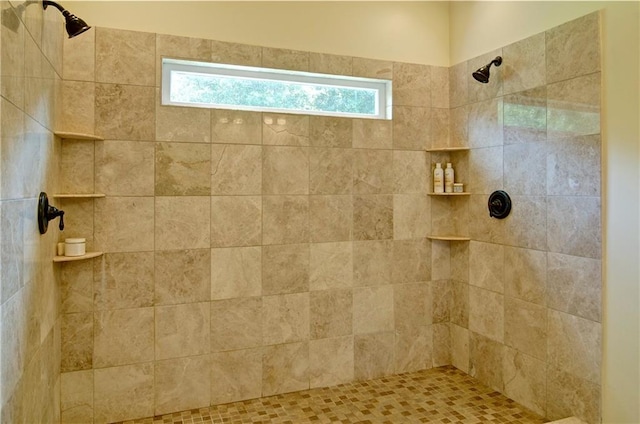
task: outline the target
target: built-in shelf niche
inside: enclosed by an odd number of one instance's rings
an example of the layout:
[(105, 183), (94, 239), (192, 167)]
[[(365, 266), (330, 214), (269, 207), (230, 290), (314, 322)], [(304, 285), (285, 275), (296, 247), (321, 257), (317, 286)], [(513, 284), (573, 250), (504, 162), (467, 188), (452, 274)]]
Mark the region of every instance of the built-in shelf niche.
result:
[(53, 258), (53, 262), (57, 263), (66, 262), (78, 261), (83, 260), (90, 259), (104, 255), (103, 254), (103, 252), (88, 252), (84, 255), (80, 256), (56, 256)]
[(96, 135), (83, 133), (65, 132), (61, 131), (57, 131), (53, 133), (61, 139), (81, 140), (92, 141), (103, 141), (104, 138)]

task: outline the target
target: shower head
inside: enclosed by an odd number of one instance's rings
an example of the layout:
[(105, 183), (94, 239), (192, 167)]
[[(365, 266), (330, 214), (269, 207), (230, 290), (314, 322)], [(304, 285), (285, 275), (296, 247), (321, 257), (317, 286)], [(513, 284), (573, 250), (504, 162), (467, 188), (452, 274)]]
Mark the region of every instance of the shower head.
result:
[(499, 68), (502, 62), (502, 56), (498, 56), (488, 64), (484, 66), (473, 72), (472, 76), (478, 81), (482, 83), (488, 83), (490, 75), (490, 68), (492, 64)]
[(43, 9), (47, 9), (48, 6), (53, 6), (59, 10), (63, 15), (65, 19), (65, 24), (66, 30), (70, 39), (90, 29), (91, 27), (87, 25), (85, 21), (72, 14), (56, 2), (47, 0), (43, 0)]

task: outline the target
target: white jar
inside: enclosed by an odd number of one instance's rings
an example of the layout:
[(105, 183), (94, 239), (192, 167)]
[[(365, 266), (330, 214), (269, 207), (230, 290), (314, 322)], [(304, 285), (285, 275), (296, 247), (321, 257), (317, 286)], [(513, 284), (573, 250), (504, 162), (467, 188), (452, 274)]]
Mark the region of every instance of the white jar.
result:
[(66, 238), (65, 241), (65, 247), (64, 252), (65, 256), (80, 256), (85, 255), (86, 251), (86, 238)]

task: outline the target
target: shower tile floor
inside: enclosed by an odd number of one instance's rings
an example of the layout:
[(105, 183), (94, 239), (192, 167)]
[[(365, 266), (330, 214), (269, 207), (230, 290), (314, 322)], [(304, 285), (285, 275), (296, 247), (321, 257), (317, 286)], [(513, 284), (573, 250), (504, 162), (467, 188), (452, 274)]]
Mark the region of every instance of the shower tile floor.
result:
[(428, 370), (392, 376), (377, 379), (250, 400), (123, 422), (118, 424), (163, 424), (222, 423), (227, 424), (262, 423), (266, 424), (335, 423), (386, 424), (411, 423), (493, 423), (536, 424), (546, 422), (539, 416), (453, 367), (447, 366)]

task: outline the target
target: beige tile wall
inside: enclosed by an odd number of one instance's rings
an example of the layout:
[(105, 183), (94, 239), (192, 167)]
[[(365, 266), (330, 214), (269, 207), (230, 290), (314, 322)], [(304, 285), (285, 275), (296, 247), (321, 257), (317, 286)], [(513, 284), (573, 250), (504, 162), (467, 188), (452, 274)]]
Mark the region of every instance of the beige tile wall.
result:
[[(49, 231), (44, 235), (39, 234), (36, 216), (39, 191), (44, 191), (51, 195), (61, 190), (58, 183), (61, 164), (61, 143), (53, 134), (61, 104), (63, 23), (60, 14), (51, 9), (46, 11), (36, 5), (18, 10), (7, 1), (1, 1), (0, 52), (0, 292), (0, 422), (57, 422), (60, 415), (60, 357), (61, 327), (73, 322), (78, 331), (65, 335), (73, 340), (84, 336), (84, 316), (69, 316), (66, 321), (60, 319), (60, 267), (52, 262), (59, 234), (58, 221), (50, 222)], [(84, 356), (81, 350), (73, 350), (65, 361), (79, 363)], [(53, 205), (60, 206), (59, 202), (50, 198)]]
[[(70, 190), (105, 192), (107, 198), (70, 204), (75, 220), (95, 248), (107, 252), (101, 259), (63, 266), (62, 420), (100, 422), (133, 418), (416, 370), (450, 363), (550, 419), (573, 414), (595, 423), (599, 414), (600, 308), (600, 153), (599, 84), (598, 15), (591, 15), (447, 69), (101, 28), (88, 37), (64, 44), (65, 100), (89, 96), (88, 106), (64, 124), (106, 137), (93, 148), (65, 146), (63, 162), (83, 157), (96, 165), (63, 180)], [(394, 91), (393, 121), (382, 121), (171, 107), (159, 105), (160, 59), (164, 56), (392, 79)], [(458, 199), (429, 198), (432, 163), (452, 161), (471, 196)], [(485, 197), (495, 189), (507, 189), (514, 202), (512, 215), (502, 222), (488, 217)], [(502, 67), (493, 69), (489, 85), (476, 84), (469, 74), (500, 54), (505, 59)], [(472, 242), (429, 242), (429, 233), (470, 235)], [(469, 153), (426, 154), (427, 147), (470, 146)], [(589, 53), (587, 58), (573, 54), (576, 44)]]
[[(450, 327), (452, 364), (551, 420), (575, 415), (590, 423), (600, 423), (601, 287), (601, 168), (599, 15), (594, 13), (450, 68), (451, 145), (469, 145), (471, 152), (451, 156), (467, 173), (462, 180), (472, 193), (466, 210), (431, 202), (433, 225), (439, 227), (449, 213), (465, 213), (471, 242), (451, 244), (451, 294)], [(486, 208), (487, 193), (503, 188), (511, 195), (513, 206), (511, 215), (503, 221), (490, 218)], [(503, 56), (503, 66), (492, 69), (489, 84), (481, 84), (469, 77), (472, 71), (489, 62), (496, 55)]]

